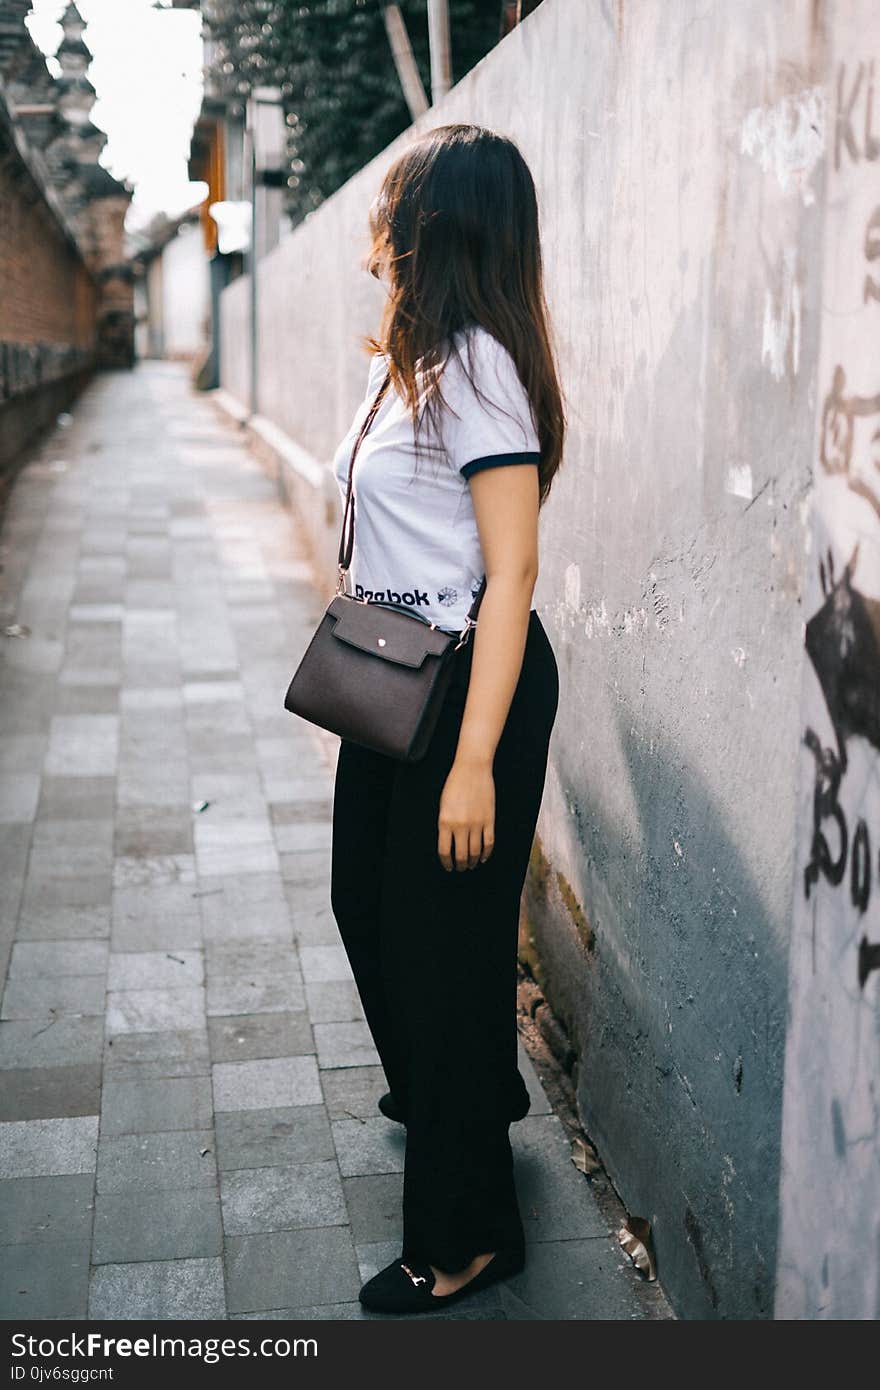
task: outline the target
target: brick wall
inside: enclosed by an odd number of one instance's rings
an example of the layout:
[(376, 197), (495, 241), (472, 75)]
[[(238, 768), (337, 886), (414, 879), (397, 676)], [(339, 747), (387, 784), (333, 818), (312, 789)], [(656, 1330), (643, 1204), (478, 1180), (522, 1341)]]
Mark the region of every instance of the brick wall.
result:
[(94, 364), (97, 296), (95, 283), (68, 232), (44, 194), (37, 179), (4, 125), (0, 125), (0, 470), (4, 470), (29, 442), (75, 395)]

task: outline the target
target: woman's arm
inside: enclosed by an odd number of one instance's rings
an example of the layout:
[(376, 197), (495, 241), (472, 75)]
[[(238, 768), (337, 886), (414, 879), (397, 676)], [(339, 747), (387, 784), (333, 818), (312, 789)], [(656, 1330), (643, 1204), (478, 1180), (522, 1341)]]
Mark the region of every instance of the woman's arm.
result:
[(472, 868), (490, 856), (494, 843), (495, 803), (493, 761), (521, 671), (538, 563), (539, 470), (532, 463), (488, 467), (473, 474), (469, 481), (487, 578), (476, 627), (468, 640), (474, 643), (468, 691), (454, 762), (443, 788), (438, 815), (438, 855), (448, 871)]

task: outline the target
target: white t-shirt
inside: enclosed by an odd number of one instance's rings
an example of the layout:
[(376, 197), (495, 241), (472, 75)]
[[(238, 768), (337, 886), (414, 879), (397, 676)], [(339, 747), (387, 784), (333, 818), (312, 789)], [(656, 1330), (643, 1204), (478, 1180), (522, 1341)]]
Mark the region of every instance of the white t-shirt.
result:
[[(481, 469), (497, 465), (540, 463), (540, 444), (529, 399), (509, 351), (481, 325), (471, 325), (455, 334), (464, 362), (481, 392), (476, 396), (459, 360), (453, 354), (439, 379), (444, 402), (437, 432), (426, 418), (419, 428), (420, 454), (416, 460), (412, 417), (404, 401), (390, 385), (355, 458), (353, 476), (355, 515), (354, 550), (346, 588), (358, 598), (399, 606), (450, 632), (460, 632), (485, 571), (468, 478)], [(379, 353), (371, 359), (366, 392), (347, 433), (334, 452), (333, 468), (344, 504), (351, 449), (385, 374), (386, 358)]]

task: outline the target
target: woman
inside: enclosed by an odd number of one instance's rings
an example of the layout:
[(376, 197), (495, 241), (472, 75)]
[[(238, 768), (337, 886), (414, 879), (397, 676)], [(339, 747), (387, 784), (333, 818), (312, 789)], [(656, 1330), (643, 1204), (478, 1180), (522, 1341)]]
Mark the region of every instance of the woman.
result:
[(526, 1256), (507, 1127), (530, 1106), (516, 1058), (516, 960), (519, 904), (543, 790), (549, 740), (558, 702), (558, 670), (547, 635), (531, 602), (538, 569), (538, 514), (561, 460), (565, 420), (547, 327), (535, 190), (528, 168), (513, 142), (485, 128), (458, 123), (434, 129), (412, 144), (388, 171), (370, 216), (372, 244), (366, 268), (385, 281), (389, 293), (379, 337), (366, 340), (373, 355), (364, 399), (333, 461), (343, 496), (353, 442), (388, 372), (387, 389), (356, 456), (353, 476), (357, 521), (350, 579), (356, 596), (402, 607), (451, 632), (461, 632), (484, 574), (487, 580), (475, 629), (455, 652), (452, 678), (429, 749), (421, 762), (404, 763), (342, 739), (336, 772), (332, 840), (332, 906), (390, 1089), (379, 1109), (406, 1125), (402, 1255), (360, 1289), (361, 1304), (388, 1313), (433, 1311), (522, 1268)]

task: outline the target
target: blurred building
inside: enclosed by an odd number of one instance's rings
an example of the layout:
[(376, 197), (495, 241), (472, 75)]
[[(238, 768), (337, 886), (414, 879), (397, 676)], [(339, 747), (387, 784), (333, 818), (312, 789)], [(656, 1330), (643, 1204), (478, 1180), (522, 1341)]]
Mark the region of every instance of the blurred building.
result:
[(132, 269), (125, 252), (124, 221), (133, 193), (132, 186), (113, 177), (98, 161), (108, 137), (89, 118), (97, 94), (87, 75), (92, 56), (83, 37), (86, 26), (75, 4), (68, 4), (61, 20), (63, 36), (56, 53), (62, 74), (54, 78), (25, 23), (33, 0), (0, 0), (0, 468), (74, 397), (94, 368), (130, 367), (134, 360)]
[[(203, 262), (207, 267), (209, 305), (208, 324), (208, 351), (195, 382), (204, 389), (216, 388), (220, 381), (219, 301), (222, 290), (243, 272), (244, 254), (249, 242), (249, 190), (245, 169), (245, 118), (234, 116), (212, 77), (214, 46), (209, 27), (205, 25), (202, 32), (204, 56), (203, 68), (204, 88), (201, 106), (192, 134), (188, 164), (189, 178), (207, 183), (207, 193), (199, 208)], [(212, 0), (173, 0), (173, 8), (201, 10), (208, 22), (212, 15)]]
[(131, 235), (135, 306), (135, 349), (137, 358), (172, 358), (192, 363), (194, 372), (198, 375), (210, 350), (211, 327), (210, 284), (201, 231), (202, 207), (198, 205), (171, 219), (160, 213), (144, 231)]

